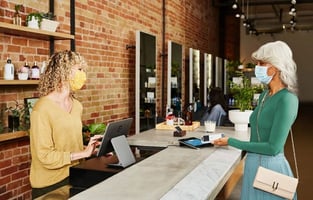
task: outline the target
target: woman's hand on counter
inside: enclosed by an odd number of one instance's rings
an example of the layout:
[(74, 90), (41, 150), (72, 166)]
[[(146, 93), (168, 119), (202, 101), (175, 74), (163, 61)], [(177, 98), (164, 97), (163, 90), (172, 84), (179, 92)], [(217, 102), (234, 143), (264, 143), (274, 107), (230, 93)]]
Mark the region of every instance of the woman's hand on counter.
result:
[(230, 138), (226, 137), (222, 137), (222, 138), (217, 139), (213, 141), (213, 144), (216, 145), (220, 146), (224, 146), (228, 145), (228, 139)]

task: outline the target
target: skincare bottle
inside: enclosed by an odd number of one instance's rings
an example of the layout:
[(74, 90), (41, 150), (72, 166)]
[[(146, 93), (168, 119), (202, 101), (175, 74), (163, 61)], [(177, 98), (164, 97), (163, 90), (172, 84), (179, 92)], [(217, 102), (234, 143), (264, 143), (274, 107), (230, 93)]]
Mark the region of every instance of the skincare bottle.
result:
[(33, 67), (32, 65), (31, 72), (31, 79), (35, 80), (39, 80), (40, 74), (40, 70), (38, 66), (37, 67), (37, 63), (36, 60)]
[(24, 66), (28, 71), (28, 79), (31, 79), (31, 71), (30, 66), (29, 66), (27, 61), (26, 61)]
[(9, 58), (7, 58), (7, 61), (4, 67), (4, 80), (14, 80), (14, 66), (11, 62), (11, 59)]

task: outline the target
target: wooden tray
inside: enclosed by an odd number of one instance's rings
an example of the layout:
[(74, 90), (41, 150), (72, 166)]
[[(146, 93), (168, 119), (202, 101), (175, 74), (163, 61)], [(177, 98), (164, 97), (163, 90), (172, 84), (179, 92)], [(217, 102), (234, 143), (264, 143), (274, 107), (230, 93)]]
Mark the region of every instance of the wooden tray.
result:
[[(183, 130), (189, 131), (193, 131), (194, 130), (200, 126), (200, 122), (196, 121), (194, 121), (192, 125), (186, 126), (188, 125), (180, 125), (179, 127)], [(156, 129), (163, 130), (175, 130), (176, 125), (167, 125), (166, 122), (161, 122), (163, 123), (160, 123), (156, 125)]]

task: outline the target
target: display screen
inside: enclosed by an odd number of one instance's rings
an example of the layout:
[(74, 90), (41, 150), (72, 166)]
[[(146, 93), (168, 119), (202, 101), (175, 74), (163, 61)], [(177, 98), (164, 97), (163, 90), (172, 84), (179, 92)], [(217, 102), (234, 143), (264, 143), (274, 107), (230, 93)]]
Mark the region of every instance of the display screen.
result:
[(202, 139), (188, 139), (190, 140), (185, 140), (184, 142), (193, 146), (197, 146), (195, 147), (200, 146), (203, 144), (201, 140)]

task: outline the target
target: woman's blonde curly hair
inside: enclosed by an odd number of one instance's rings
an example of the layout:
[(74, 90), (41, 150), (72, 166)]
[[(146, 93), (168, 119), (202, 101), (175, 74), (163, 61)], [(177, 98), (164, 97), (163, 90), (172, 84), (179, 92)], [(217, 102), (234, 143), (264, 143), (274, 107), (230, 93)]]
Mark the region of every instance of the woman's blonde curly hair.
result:
[(81, 69), (86, 69), (87, 66), (83, 57), (78, 53), (73, 51), (66, 50), (64, 51), (58, 52), (52, 55), (49, 60), (47, 67), (43, 75), (41, 75), (39, 83), (39, 96), (45, 96), (54, 91), (60, 90), (70, 79), (72, 66), (79, 65)]

